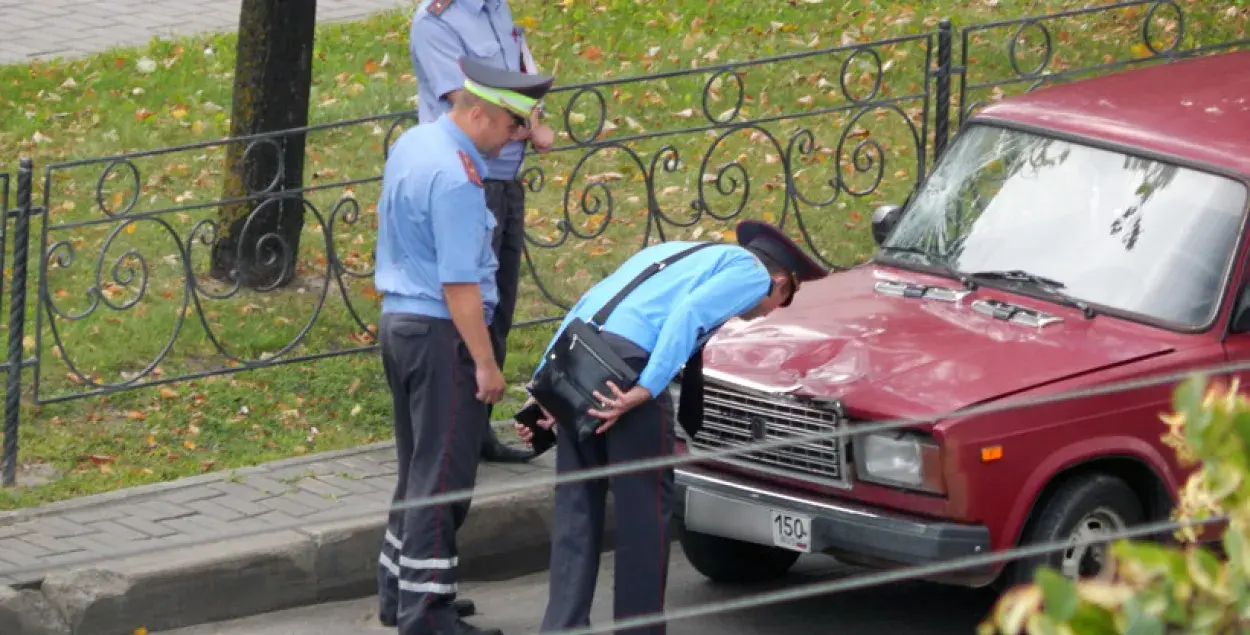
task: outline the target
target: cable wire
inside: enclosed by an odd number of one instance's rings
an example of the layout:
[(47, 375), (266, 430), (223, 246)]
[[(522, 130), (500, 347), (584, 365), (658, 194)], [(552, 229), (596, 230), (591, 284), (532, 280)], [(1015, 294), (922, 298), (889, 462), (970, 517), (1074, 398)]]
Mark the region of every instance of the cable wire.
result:
[[(964, 417), (1001, 412), (1179, 382), (1197, 375), (1225, 374), (1250, 369), (1250, 361), (1209, 366), (1199, 370), (1159, 374), (1143, 378), (1016, 400), (1007, 400), (929, 416), (887, 420), (875, 423), (858, 423), (823, 432), (745, 444), (723, 449), (633, 461), (545, 477), (522, 479), (500, 486), (461, 489), (423, 498), (384, 503), (377, 507), (377, 513), (383, 514), (490, 497), (510, 495), (534, 489), (602, 479), (637, 472), (668, 468), (815, 441), (903, 429), (952, 417)], [(182, 546), (194, 546), (294, 529), (302, 529), (310, 524), (306, 519), (293, 522), (275, 523), (261, 530), (233, 533), (227, 537), (197, 537), (201, 540), (183, 544), (172, 540), (154, 548), (126, 549), (73, 562), (71, 566), (80, 566)], [(346, 509), (342, 515), (327, 514), (314, 522), (319, 525), (360, 518), (361, 509)], [(49, 568), (27, 566), (0, 570), (0, 576), (11, 577), (45, 571)]]

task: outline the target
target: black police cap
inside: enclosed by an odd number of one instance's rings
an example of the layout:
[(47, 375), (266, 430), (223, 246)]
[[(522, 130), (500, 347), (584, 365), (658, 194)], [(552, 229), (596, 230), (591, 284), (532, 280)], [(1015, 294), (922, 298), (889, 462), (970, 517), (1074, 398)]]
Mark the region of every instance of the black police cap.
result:
[(514, 71), (499, 68), (468, 57), (460, 57), (460, 66), (466, 77), (480, 86), (501, 91), (511, 91), (536, 100), (542, 99), (554, 84), (554, 77)]
[(741, 246), (765, 255), (792, 273), (799, 282), (805, 282), (822, 278), (827, 275), (827, 271), (805, 253), (787, 236), (773, 225), (753, 220), (739, 222), (736, 229), (736, 239)]

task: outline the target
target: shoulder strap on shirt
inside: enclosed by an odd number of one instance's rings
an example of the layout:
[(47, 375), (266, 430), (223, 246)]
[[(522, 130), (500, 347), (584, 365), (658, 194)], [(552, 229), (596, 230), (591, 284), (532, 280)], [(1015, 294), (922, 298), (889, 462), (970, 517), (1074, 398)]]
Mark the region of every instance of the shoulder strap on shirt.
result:
[(601, 331), (608, 317), (625, 297), (645, 281), (649, 277), (673, 263), (701, 249), (719, 244), (714, 242), (705, 242), (681, 251), (662, 260), (651, 264), (634, 278), (630, 283), (603, 306), (592, 318), (592, 323)]
[(433, 0), (427, 8), (427, 11), (434, 16), (439, 16), (451, 5), (454, 0)]

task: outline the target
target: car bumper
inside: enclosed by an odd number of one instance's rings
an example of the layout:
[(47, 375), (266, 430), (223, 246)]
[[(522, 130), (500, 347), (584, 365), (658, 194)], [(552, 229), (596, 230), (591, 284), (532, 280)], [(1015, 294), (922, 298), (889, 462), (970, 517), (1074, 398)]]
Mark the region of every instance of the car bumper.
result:
[[(982, 526), (927, 521), (790, 493), (727, 475), (713, 475), (681, 469), (675, 471), (675, 514), (687, 530), (763, 545), (774, 545), (771, 509), (805, 515), (811, 518), (810, 550), (814, 553), (825, 553), (854, 562), (871, 565), (923, 565), (989, 552), (991, 548), (989, 530)], [(989, 574), (991, 569), (979, 568), (960, 572), (960, 577)]]

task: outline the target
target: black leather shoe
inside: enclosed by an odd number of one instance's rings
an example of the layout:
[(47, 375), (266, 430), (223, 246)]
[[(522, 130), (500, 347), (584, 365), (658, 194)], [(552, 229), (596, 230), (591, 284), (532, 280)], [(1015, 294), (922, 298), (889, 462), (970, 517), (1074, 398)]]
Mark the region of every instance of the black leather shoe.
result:
[[(476, 614), (476, 606), (472, 599), (458, 599), (453, 602), (452, 607), (456, 611), (458, 618), (462, 618), (472, 616)], [(397, 626), (397, 618), (393, 615), (379, 615), (378, 620), (381, 625), (388, 628), (393, 628)]]
[(524, 463), (534, 458), (532, 450), (516, 448), (504, 444), (497, 438), (494, 428), (490, 427), (481, 445), (481, 457), (483, 461), (502, 463)]
[(454, 635), (502, 635), (502, 631), (496, 628), (484, 629), (474, 626), (462, 620), (457, 620), (454, 630)]

